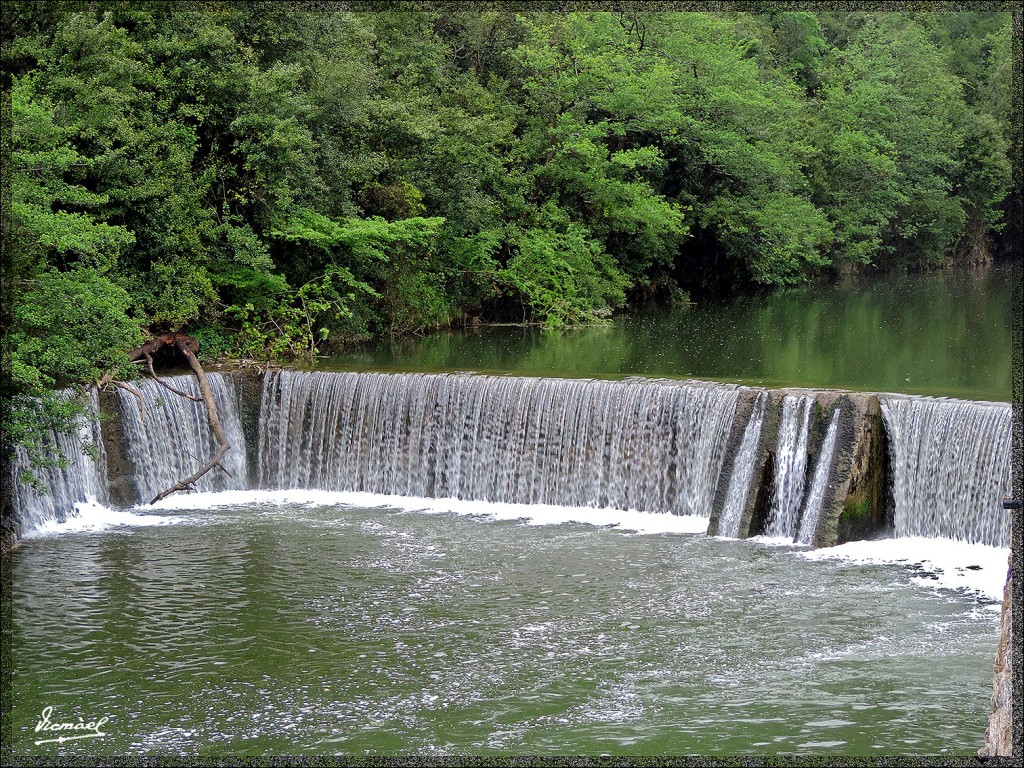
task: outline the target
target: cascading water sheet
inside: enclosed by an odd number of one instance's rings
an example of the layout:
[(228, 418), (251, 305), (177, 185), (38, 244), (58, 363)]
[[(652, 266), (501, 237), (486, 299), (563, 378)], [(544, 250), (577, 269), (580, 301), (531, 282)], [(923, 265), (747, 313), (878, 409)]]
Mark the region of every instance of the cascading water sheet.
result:
[[(68, 462), (65, 467), (49, 467), (33, 468), (27, 452), (20, 446), (16, 446), (12, 460), (14, 479), (26, 472), (32, 472), (42, 485), (39, 492), (29, 483), (13, 482), (13, 501), (16, 519), (20, 521), (23, 534), (28, 533), (49, 521), (64, 522), (74, 511), (75, 503), (93, 499), (102, 502), (107, 500), (106, 463), (100, 431), (98, 394), (93, 388), (89, 393), (85, 413), (79, 418), (77, 431), (72, 433), (50, 432), (46, 439), (48, 456), (62, 456)], [(71, 399), (75, 393), (71, 390), (64, 390), (59, 395)], [(92, 445), (91, 455), (83, 451), (83, 446)]]
[(743, 512), (751, 489), (757, 449), (760, 439), (767, 400), (767, 391), (758, 394), (735, 461), (717, 533), (721, 536), (735, 538), (739, 536), (739, 528)]
[[(145, 502), (193, 473), (206, 463), (217, 447), (204, 402), (191, 400), (166, 390), (150, 378), (135, 383), (145, 402), (145, 417), (134, 394), (118, 389), (126, 452), (132, 462), (140, 501)], [(238, 415), (234, 382), (231, 378), (218, 374), (206, 374), (224, 434), (232, 446), (222, 460), (223, 469), (215, 467), (197, 481), (196, 491), (213, 491), (248, 488), (245, 443)], [(198, 383), (191, 374), (165, 378), (168, 385), (198, 398), (201, 394)]]
[(818, 457), (811, 486), (808, 493), (796, 540), (800, 544), (812, 544), (821, 515), (828, 482), (830, 475), (841, 410), (837, 407), (832, 417)]
[(795, 537), (806, 481), (806, 469), (810, 411), (814, 398), (809, 395), (786, 395), (783, 400), (777, 448), (773, 495), (766, 535), (776, 537)]
[(364, 491), (410, 496), (633, 509), (708, 517), (739, 392), (735, 385), (630, 380), (621, 382), (483, 376), (462, 374), (388, 374), (279, 371), (265, 376), (261, 407), (259, 458), (261, 487)]
[(897, 536), (939, 537), (1008, 548), (1010, 541), (1010, 514), (1001, 508), (1003, 497), (1011, 494), (1011, 408), (1008, 404), (888, 395), (879, 398), (888, 436), (895, 508), (894, 519)]

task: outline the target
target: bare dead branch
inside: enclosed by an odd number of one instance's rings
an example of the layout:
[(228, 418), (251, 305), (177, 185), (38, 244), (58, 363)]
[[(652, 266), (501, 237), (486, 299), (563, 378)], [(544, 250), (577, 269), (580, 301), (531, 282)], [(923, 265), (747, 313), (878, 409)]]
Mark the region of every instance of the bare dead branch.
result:
[(180, 481), (170, 488), (160, 493), (151, 500), (150, 504), (154, 504), (169, 495), (179, 491), (191, 490), (197, 481), (215, 466), (219, 466), (221, 460), (231, 446), (225, 443), (219, 446), (217, 451), (207, 464), (202, 467), (192, 475)]
[(144, 399), (140, 391), (133, 386), (125, 382), (113, 380), (112, 382), (115, 387), (122, 389), (131, 393), (138, 399), (140, 407), (140, 418), (143, 422), (145, 419), (145, 404)]
[(170, 488), (157, 495), (150, 503), (154, 504), (172, 493), (191, 489), (198, 480), (213, 468), (218, 466), (227, 471), (220, 463), (222, 458), (231, 447), (223, 432), (210, 386), (205, 372), (189, 345), (194, 341), (183, 334), (176, 334), (172, 342), (186, 359), (196, 376), (205, 405), (211, 429), (219, 445), (217, 450), (207, 463), (189, 477), (180, 481)]
[(149, 352), (143, 351), (143, 356), (147, 365), (151, 377), (161, 386), (175, 394), (193, 401), (198, 402), (202, 402), (202, 397), (197, 397), (173, 387), (166, 382), (157, 375), (154, 369), (152, 357)]

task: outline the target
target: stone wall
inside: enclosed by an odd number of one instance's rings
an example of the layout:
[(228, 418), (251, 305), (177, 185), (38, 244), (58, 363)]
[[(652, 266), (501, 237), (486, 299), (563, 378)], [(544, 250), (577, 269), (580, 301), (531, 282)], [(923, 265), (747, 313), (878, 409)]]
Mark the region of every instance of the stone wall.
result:
[[(127, 454), (123, 432), (122, 415), (116, 391), (110, 390), (100, 393), (101, 431), (107, 463), (108, 495), (111, 504), (122, 507), (126, 507), (138, 502), (138, 491), (135, 481), (133, 464)], [(133, 400), (133, 407), (138, 407), (137, 402)]]
[(1013, 568), (1011, 551), (1007, 579), (1004, 590), (1001, 619), (1001, 629), (994, 667), (994, 679), (990, 719), (985, 735), (985, 744), (977, 753), (982, 756), (1012, 756), (1012, 693), (1013, 679), (1011, 646), (1012, 628), (1012, 580)]
[(830, 546), (852, 540), (872, 538), (891, 531), (893, 527), (888, 473), (888, 454), (879, 401), (876, 395), (860, 393), (845, 393), (841, 405), (843, 410), (836, 442), (833, 468), (825, 504), (814, 543), (817, 547)]
[(722, 468), (717, 485), (707, 532), (710, 535), (718, 535), (719, 524), (729, 487), (748, 422), (753, 411), (758, 394), (758, 390), (744, 389), (740, 391), (734, 413), (733, 422), (723, 458)]
[[(872, 394), (823, 390), (814, 392), (815, 403), (812, 409), (808, 447), (808, 480), (817, 463), (832, 414), (838, 406), (841, 413), (821, 517), (814, 538), (814, 547), (825, 547), (851, 540), (877, 537), (892, 531), (891, 496), (888, 477), (888, 454), (878, 396)], [(763, 533), (770, 509), (782, 399), (788, 394), (803, 394), (807, 390), (770, 390), (757, 451), (751, 489), (741, 517), (739, 536), (743, 538)], [(736, 457), (758, 391), (752, 390), (741, 393), (709, 522), (708, 533), (716, 536)]]
[(258, 372), (236, 371), (230, 374), (235, 377), (236, 406), (246, 446), (246, 461), (248, 480), (248, 486), (254, 488), (258, 481), (259, 422), (262, 391), (262, 377)]

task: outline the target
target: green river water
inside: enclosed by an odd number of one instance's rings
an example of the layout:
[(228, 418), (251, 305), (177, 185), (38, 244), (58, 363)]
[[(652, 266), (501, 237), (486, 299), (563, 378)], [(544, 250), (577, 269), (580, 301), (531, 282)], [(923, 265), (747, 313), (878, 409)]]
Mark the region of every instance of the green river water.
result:
[(631, 375), (695, 378), (770, 387), (800, 386), (931, 395), (1008, 402), (1011, 398), (1011, 268), (1001, 267), (859, 281), (855, 284), (803, 287), (698, 304), (676, 311), (654, 310), (616, 319), (612, 325), (551, 332), (536, 328), (484, 326), (401, 340), (322, 361), (321, 367), (348, 370), (387, 370), (509, 372), (521, 375), (611, 377)]
[[(907, 565), (807, 559), (796, 549), (682, 533), (634, 535), (607, 527), (567, 524), (534, 525), (474, 516), (320, 505), (260, 504), (158, 513), (173, 525), (116, 527), (31, 541), (13, 553), (13, 746), (16, 754), (260, 755), (265, 754), (964, 754), (978, 749), (987, 719), (999, 615), (991, 601), (962, 591), (938, 590)], [(45, 707), (53, 707), (53, 723), (109, 717), (102, 737), (42, 745), (35, 727)]]

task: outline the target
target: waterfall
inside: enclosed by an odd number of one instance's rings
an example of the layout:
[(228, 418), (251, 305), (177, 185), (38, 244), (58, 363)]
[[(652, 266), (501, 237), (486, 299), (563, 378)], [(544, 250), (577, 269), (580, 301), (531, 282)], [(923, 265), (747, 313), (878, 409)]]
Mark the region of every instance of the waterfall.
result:
[(882, 396), (880, 402), (888, 436), (895, 506), (896, 537), (913, 536), (938, 537), (1008, 547), (1010, 542), (1010, 514), (1002, 509), (1002, 499), (1011, 493), (1011, 408), (1008, 404), (975, 402), (919, 397)]
[[(197, 491), (249, 488), (302, 488), (530, 504), (603, 507), (710, 517), (740, 390), (736, 385), (633, 379), (613, 382), (456, 374), (396, 374), (278, 371), (263, 376), (258, 429), (258, 477), (249, 478), (234, 377), (207, 375), (225, 433), (233, 446), (224, 459), (225, 471), (215, 468), (197, 482)], [(1010, 515), (1002, 509), (1002, 498), (1011, 492), (1011, 410), (1010, 405), (897, 395), (879, 396), (887, 439), (897, 536), (937, 537), (1009, 547)], [(146, 407), (144, 419), (135, 395), (120, 389), (116, 394), (124, 444), (111, 459), (121, 482), (145, 501), (196, 471), (216, 449), (204, 403), (180, 397), (148, 379), (136, 383)], [(812, 545), (826, 499), (842, 411), (834, 410), (810, 479), (807, 454), (813, 395), (788, 393), (782, 400), (773, 482), (765, 533)], [(32, 469), (45, 491), (17, 481), (12, 484), (12, 509), (23, 533), (73, 514), (76, 501), (107, 501), (106, 461), (99, 425), (99, 397), (92, 391), (77, 434), (51, 433), (49, 453), (66, 456), (67, 467)], [(748, 501), (770, 396), (758, 392), (732, 467), (718, 528), (721, 536), (736, 536)], [(188, 375), (167, 378), (170, 385), (200, 398), (195, 377)], [(31, 467), (25, 449), (16, 447), (11, 461), (15, 479)], [(82, 453), (82, 443), (97, 446), (89, 455)]]
[[(53, 467), (32, 468), (28, 453), (20, 446), (15, 447), (12, 463), (15, 482), (11, 485), (15, 518), (20, 522), (23, 535), (49, 521), (64, 522), (74, 511), (74, 504), (91, 498), (102, 502), (106, 500), (106, 464), (100, 432), (98, 393), (91, 389), (85, 413), (79, 417), (77, 431), (73, 433), (50, 432), (46, 439), (48, 456), (62, 455), (68, 462), (65, 468)], [(29, 483), (21, 482), (17, 479), (25, 472), (31, 472), (43, 485), (38, 493)], [(64, 390), (59, 395), (69, 399), (75, 396), (74, 390)], [(85, 445), (95, 446), (91, 456), (82, 451)]]
[(736, 457), (719, 524), (718, 535), (734, 538), (738, 537), (742, 514), (747, 502), (753, 479), (754, 468), (767, 400), (767, 392), (762, 391), (758, 395), (742, 439), (741, 445)]
[[(165, 389), (151, 378), (134, 383), (142, 395), (146, 406), (144, 418), (137, 398), (129, 392), (118, 389), (119, 407), (122, 417), (126, 453), (132, 461), (139, 500), (145, 502), (193, 473), (206, 463), (217, 447), (204, 402), (190, 400)], [(222, 461), (225, 470), (214, 467), (196, 483), (196, 491), (210, 491), (248, 488), (246, 452), (236, 404), (235, 386), (232, 379), (218, 374), (206, 374), (225, 436), (232, 445)], [(170, 386), (196, 397), (201, 397), (198, 383), (192, 374), (165, 378)]]
[(801, 519), (796, 542), (809, 545), (813, 543), (823, 506), (826, 491), (831, 471), (832, 461), (837, 435), (841, 409), (837, 407), (834, 412), (821, 448), (815, 469), (811, 486), (807, 496), (805, 507)]
[(733, 385), (635, 380), (618, 382), (445, 374), (388, 374), (279, 371), (264, 377), (260, 423), (260, 487), (365, 491), (412, 496), (621, 508), (709, 517), (739, 390)]
[(814, 398), (808, 395), (802, 396), (786, 395), (783, 399), (775, 468), (775, 479), (771, 510), (766, 534), (770, 536), (793, 537), (796, 532), (797, 522), (806, 481), (806, 471), (809, 417)]

